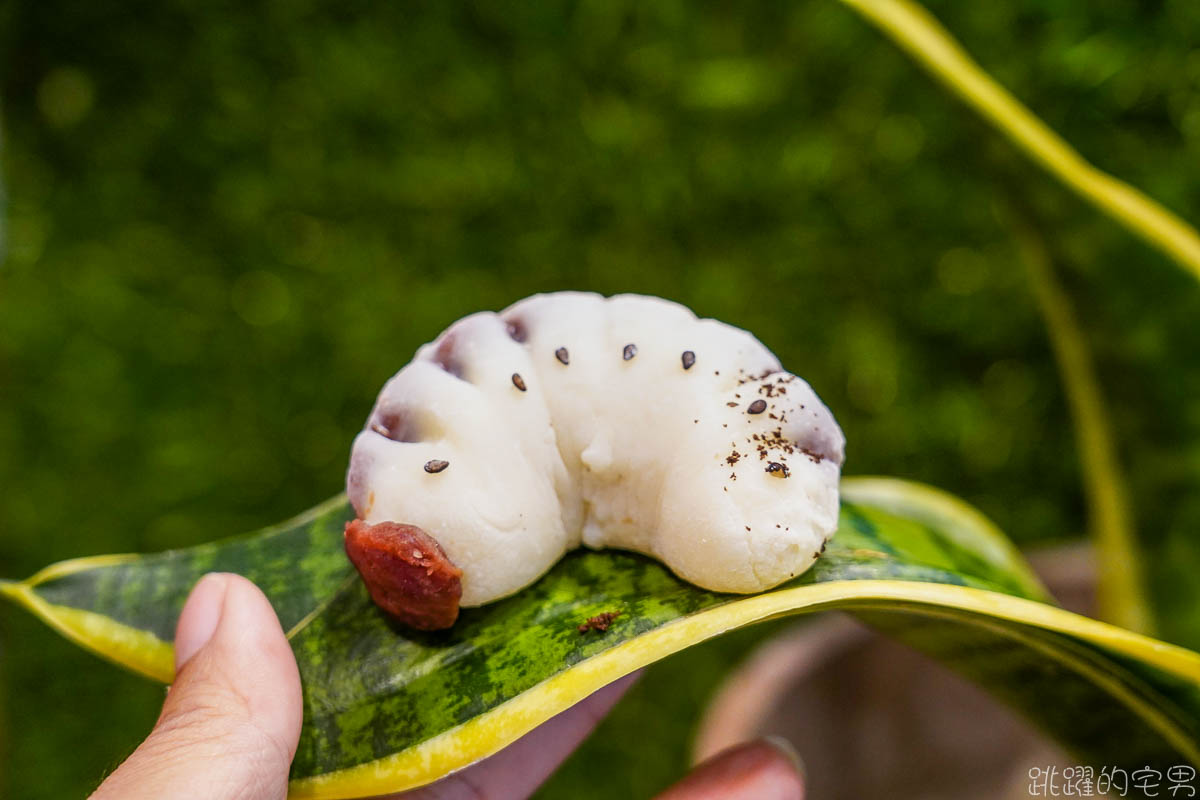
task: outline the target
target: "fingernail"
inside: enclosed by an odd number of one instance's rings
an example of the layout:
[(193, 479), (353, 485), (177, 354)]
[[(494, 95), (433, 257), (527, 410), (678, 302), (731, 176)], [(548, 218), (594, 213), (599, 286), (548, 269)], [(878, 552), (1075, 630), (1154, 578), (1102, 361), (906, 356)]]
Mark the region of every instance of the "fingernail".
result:
[(807, 777), (804, 762), (792, 743), (787, 739), (777, 735), (768, 735), (761, 738), (763, 741), (771, 746), (787, 758), (801, 778)]
[(175, 663), (177, 672), (211, 639), (221, 618), (227, 586), (227, 577), (220, 573), (210, 573), (202, 578), (193, 589), (186, 601), (177, 624), (175, 639)]

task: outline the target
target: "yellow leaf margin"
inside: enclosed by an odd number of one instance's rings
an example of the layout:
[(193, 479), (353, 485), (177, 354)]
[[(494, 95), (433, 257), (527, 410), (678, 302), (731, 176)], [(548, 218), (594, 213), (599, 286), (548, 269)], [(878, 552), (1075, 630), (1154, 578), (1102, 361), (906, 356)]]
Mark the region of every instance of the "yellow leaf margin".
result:
[(126, 669), (164, 683), (170, 683), (174, 678), (173, 644), (162, 641), (152, 633), (121, 624), (101, 614), (47, 602), (34, 591), (38, 584), (78, 572), (120, 564), (140, 558), (135, 553), (77, 558), (51, 565), (22, 582), (0, 581), (0, 594), (9, 597), (70, 641)]
[[(996, 623), (1009, 623), (1071, 637), (1154, 667), (1200, 687), (1200, 654), (1034, 601), (967, 587), (896, 580), (853, 580), (813, 584), (754, 595), (680, 619), (625, 642), (568, 669), (487, 712), (407, 750), (362, 765), (292, 782), (289, 797), (330, 800), (386, 794), (417, 787), (492, 755), (531, 730), (611, 682), (688, 647), (743, 626), (788, 615), (831, 609), (908, 611), (952, 617), (964, 623), (996, 628)], [(0, 589), (71, 640), (127, 668), (164, 682), (173, 678), (172, 646), (149, 633), (130, 628), (94, 613), (48, 604), (32, 591), (41, 581), (89, 568), (115, 564), (137, 556), (103, 556), (55, 564), (24, 582), (0, 584)], [(841, 487), (845, 498), (923, 519), (966, 537), (974, 547), (988, 549), (990, 558), (1011, 564), (1014, 570), (1026, 570), (1014, 546), (979, 512), (950, 495), (922, 485), (889, 478), (847, 478)], [(1119, 682), (1094, 670), (1089, 676), (1136, 711), (1180, 751), (1200, 763), (1200, 749), (1159, 710), (1127, 691)], [(1020, 636), (1016, 630), (1002, 630), (1003, 635)]]
[[(637, 637), (564, 671), (490, 711), (403, 752), (334, 773), (293, 782), (289, 797), (330, 800), (377, 795), (414, 788), (485, 758), (587, 696), (623, 676), (695, 644), (746, 625), (786, 615), (835, 608), (885, 608), (894, 602), (952, 610), (1035, 627), (1079, 638), (1152, 665), (1192, 683), (1200, 683), (1199, 654), (1039, 603), (972, 588), (915, 582), (866, 580), (828, 582), (758, 595), (690, 616)], [(1194, 760), (1200, 761), (1200, 753), (1191, 742), (1177, 733), (1165, 717), (1157, 717), (1152, 709), (1142, 708), (1143, 714), (1164, 736)], [(1136, 699), (1126, 696), (1124, 700), (1136, 706)]]

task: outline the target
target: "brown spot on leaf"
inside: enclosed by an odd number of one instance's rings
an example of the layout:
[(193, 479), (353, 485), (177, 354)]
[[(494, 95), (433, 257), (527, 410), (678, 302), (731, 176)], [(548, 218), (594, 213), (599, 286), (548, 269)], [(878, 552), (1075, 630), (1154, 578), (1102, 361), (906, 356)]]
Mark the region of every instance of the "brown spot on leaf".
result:
[(622, 614), (618, 611), (607, 611), (589, 618), (577, 627), (579, 633), (584, 634), (590, 631), (595, 631), (600, 632), (607, 631), (614, 620)]

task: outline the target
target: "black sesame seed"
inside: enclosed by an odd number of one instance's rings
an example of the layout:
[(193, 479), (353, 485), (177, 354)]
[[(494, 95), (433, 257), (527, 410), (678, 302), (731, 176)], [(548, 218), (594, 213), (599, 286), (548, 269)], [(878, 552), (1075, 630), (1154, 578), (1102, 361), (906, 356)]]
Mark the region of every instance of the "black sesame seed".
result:
[(789, 477), (790, 472), (786, 465), (775, 462), (769, 462), (765, 470), (769, 474), (773, 475), (775, 477), (785, 478)]
[(688, 350), (683, 352), (681, 358), (683, 369), (686, 370), (690, 369), (695, 363), (696, 359), (695, 352)]
[(448, 461), (435, 459), (425, 462), (424, 469), (427, 473), (434, 474), (444, 471), (449, 465)]
[(517, 373), (513, 373), (511, 378), (514, 386), (521, 391), (525, 392), (527, 388), (525, 383), (522, 377)]
[(766, 410), (767, 405), (764, 399), (757, 399), (750, 404), (747, 409), (747, 413), (752, 414), (761, 414)]
[(560, 347), (555, 352), (555, 356), (563, 365), (567, 365), (569, 362), (569, 354), (566, 347)]
[(623, 349), (623, 360), (628, 361), (635, 357), (637, 353), (637, 349), (636, 345), (631, 343), (626, 345)]

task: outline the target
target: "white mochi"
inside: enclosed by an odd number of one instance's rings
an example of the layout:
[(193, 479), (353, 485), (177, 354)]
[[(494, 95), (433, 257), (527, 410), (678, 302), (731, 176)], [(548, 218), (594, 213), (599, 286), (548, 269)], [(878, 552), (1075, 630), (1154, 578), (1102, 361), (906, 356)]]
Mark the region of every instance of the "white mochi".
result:
[(349, 497), (360, 517), (369, 523), (392, 521), (419, 526), (435, 538), (463, 573), (461, 606), (477, 606), (516, 592), (541, 576), (568, 550), (581, 545), (630, 549), (658, 558), (683, 579), (713, 591), (747, 593), (765, 590), (800, 574), (812, 564), (836, 529), (844, 438), (834, 418), (805, 381), (783, 371), (777, 359), (749, 333), (714, 320), (699, 319), (686, 307), (654, 297), (563, 292), (530, 297), (497, 314), (483, 311), (456, 322), (385, 384), (364, 430), (354, 440), (347, 481)]

